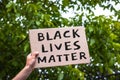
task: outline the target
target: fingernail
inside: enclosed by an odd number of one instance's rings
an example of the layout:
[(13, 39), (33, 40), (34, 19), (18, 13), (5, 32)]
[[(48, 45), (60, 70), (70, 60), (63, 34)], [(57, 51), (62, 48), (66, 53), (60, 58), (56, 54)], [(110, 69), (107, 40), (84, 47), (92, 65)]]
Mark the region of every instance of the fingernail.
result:
[(38, 53), (36, 54), (40, 53), (37, 51), (33, 53)]

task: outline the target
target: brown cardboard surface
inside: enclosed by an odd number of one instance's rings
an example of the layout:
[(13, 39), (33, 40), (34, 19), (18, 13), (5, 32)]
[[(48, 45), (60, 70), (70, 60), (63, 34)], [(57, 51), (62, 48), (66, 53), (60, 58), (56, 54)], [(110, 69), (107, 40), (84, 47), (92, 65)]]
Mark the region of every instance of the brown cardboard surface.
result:
[[(29, 37), (30, 41), (31, 51), (32, 52), (38, 51), (39, 52), (39, 56), (37, 58), (35, 68), (41, 67), (45, 67), (60, 66), (74, 64), (79, 64), (88, 63), (90, 62), (90, 58), (89, 53), (87, 42), (86, 40), (85, 29), (84, 27), (67, 27), (65, 28), (55, 28), (39, 29), (33, 29), (29, 30)], [(42, 40), (43, 39), (45, 40)]]

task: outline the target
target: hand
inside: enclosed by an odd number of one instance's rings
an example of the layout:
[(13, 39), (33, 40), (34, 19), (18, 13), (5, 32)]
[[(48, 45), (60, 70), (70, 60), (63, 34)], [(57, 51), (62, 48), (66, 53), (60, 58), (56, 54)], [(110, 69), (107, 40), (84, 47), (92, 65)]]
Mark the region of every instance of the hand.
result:
[(29, 54), (27, 57), (26, 64), (24, 68), (11, 80), (26, 80), (27, 78), (30, 74), (34, 68), (36, 59), (37, 55), (38, 57), (38, 52), (36, 52)]
[(32, 71), (34, 69), (36, 58), (37, 57), (39, 53), (37, 52), (36, 52), (29, 54), (27, 57), (26, 63), (25, 67), (27, 67), (31, 69)]

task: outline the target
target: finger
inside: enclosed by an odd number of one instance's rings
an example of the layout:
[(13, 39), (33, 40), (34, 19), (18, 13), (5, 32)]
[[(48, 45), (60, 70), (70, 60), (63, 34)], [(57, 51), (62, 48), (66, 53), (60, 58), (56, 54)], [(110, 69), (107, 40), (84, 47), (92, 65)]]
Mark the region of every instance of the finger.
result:
[(30, 54), (27, 55), (28, 58), (32, 56), (31, 52)]
[(37, 57), (39, 53), (40, 52), (33, 52), (32, 55), (33, 57)]

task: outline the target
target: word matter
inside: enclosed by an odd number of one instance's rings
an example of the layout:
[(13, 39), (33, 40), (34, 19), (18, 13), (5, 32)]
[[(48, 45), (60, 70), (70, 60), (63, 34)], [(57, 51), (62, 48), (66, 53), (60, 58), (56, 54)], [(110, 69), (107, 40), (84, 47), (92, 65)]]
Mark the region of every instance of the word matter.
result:
[[(81, 60), (81, 59), (87, 59), (84, 52), (83, 52), (78, 53), (79, 54), (79, 56), (77, 56), (77, 53), (71, 53), (71, 54), (58, 54), (58, 55), (50, 55), (50, 57), (47, 57), (45, 56), (41, 58), (41, 57), (38, 57), (38, 63), (43, 63), (44, 62), (44, 63), (51, 63), (51, 62), (61, 62), (65, 60), (65, 61), (69, 61), (70, 60), (71, 61), (71, 60), (74, 61), (74, 60), (78, 60), (78, 59)], [(70, 59), (72, 59), (70, 60)], [(64, 59), (63, 58), (64, 58)]]

